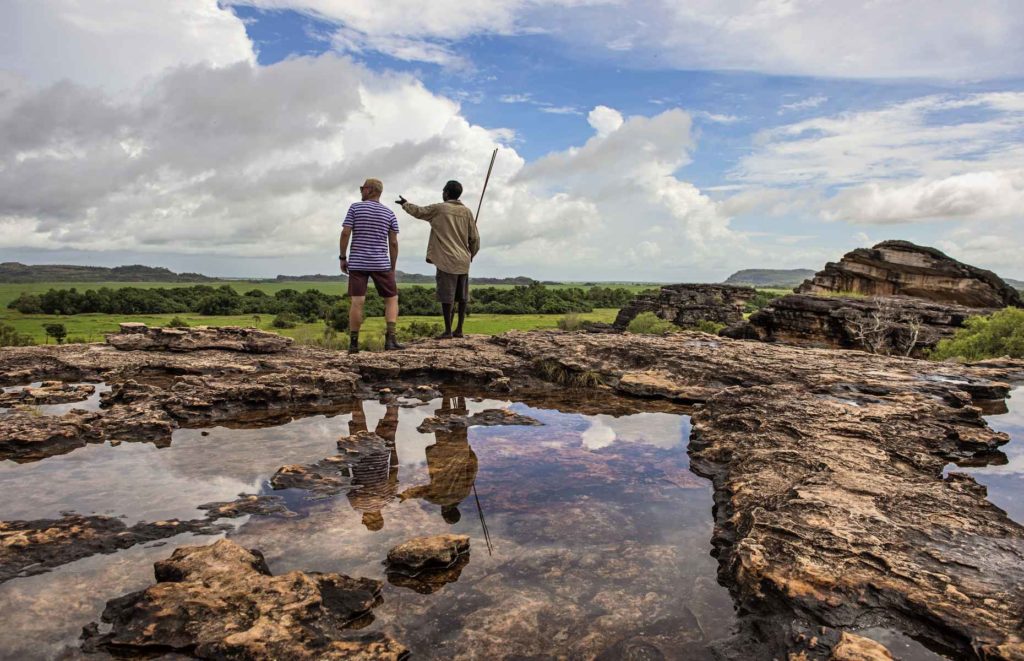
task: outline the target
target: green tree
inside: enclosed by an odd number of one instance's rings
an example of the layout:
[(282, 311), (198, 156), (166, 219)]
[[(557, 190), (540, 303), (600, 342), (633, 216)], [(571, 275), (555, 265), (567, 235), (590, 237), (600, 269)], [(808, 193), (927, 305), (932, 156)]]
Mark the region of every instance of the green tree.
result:
[(35, 343), (30, 336), (18, 333), (14, 327), (4, 323), (0, 323), (0, 347), (17, 346), (27, 346), (32, 345)]
[(67, 331), (64, 324), (54, 323), (48, 323), (43, 325), (43, 329), (48, 337), (53, 337), (58, 344), (62, 344), (67, 335)]

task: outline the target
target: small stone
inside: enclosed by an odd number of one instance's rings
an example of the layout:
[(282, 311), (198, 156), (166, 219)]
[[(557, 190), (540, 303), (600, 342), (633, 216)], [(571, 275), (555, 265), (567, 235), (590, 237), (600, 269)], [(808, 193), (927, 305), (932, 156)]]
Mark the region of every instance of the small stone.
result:
[(386, 563), (390, 569), (400, 567), (406, 569), (416, 570), (431, 566), (438, 567), (446, 567), (454, 564), (461, 554), (468, 553), (471, 539), (466, 535), (445, 534), (433, 536), (415, 538), (393, 547), (388, 553)]

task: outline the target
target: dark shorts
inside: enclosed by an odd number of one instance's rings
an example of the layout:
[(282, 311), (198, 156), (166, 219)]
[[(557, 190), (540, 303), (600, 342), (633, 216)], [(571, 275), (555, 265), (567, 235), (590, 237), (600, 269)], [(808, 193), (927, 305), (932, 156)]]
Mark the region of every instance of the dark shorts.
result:
[(368, 286), (368, 280), (372, 278), (377, 292), (382, 298), (396, 297), (398, 293), (394, 271), (363, 271), (349, 270), (348, 291), (349, 296), (361, 297), (366, 295)]
[(452, 274), (437, 269), (436, 276), (436, 290), (437, 300), (444, 304), (451, 304), (457, 301), (463, 301), (468, 302), (468, 274)]

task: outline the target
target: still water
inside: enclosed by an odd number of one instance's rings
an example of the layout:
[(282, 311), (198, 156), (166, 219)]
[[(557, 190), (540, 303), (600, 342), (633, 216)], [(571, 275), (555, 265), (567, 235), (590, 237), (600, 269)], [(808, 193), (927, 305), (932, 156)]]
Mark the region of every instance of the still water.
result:
[[(269, 428), (178, 430), (168, 448), (148, 444), (92, 445), (30, 464), (0, 463), (0, 520), (56, 518), (66, 511), (124, 516), (126, 522), (203, 518), (198, 504), (232, 500), (240, 493), (282, 494), (293, 516), (254, 516), (231, 520), (236, 527), (226, 535), (246, 547), (262, 549), (274, 574), (292, 570), (329, 571), (387, 580), (382, 562), (389, 548), (412, 537), (452, 532), (471, 536), (471, 558), (455, 581), (428, 595), (388, 583), (371, 628), (384, 630), (423, 658), (622, 655), (630, 650), (660, 649), (670, 658), (709, 658), (708, 643), (728, 635), (735, 621), (729, 593), (716, 582), (717, 562), (709, 555), (712, 532), (710, 484), (690, 472), (686, 451), (690, 419), (680, 412), (621, 415), (582, 415), (504, 401), (446, 397), (419, 406), (358, 402), (335, 416), (311, 416)], [(0, 583), (0, 652), (7, 659), (74, 657), (81, 626), (98, 619), (107, 600), (151, 584), (153, 561), (167, 557), (177, 545), (210, 543), (217, 536), (184, 536), (73, 562), (46, 573)], [(273, 491), (268, 480), (284, 464), (310, 464), (337, 453), (337, 438), (366, 429), (395, 442), (392, 456), (363, 487), (334, 497), (316, 499), (300, 490)], [(472, 413), (491, 408), (507, 408), (544, 423), (534, 427), (486, 427), (420, 434), (416, 426), (439, 411)]]
[(1024, 525), (1024, 387), (1016, 387), (1011, 392), (1010, 398), (1006, 402), (1008, 410), (1004, 413), (986, 416), (990, 428), (1007, 433), (1012, 440), (1000, 449), (1006, 455), (1006, 463), (977, 467), (959, 467), (955, 470), (970, 473), (980, 483), (987, 487), (989, 500), (1002, 509), (1016, 522)]

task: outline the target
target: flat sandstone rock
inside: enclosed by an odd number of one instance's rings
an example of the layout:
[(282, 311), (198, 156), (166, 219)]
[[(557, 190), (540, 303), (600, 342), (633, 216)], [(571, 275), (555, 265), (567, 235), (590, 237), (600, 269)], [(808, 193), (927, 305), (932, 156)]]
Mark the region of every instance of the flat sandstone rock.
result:
[(232, 327), (205, 327), (177, 328), (151, 327), (141, 323), (121, 323), (119, 332), (107, 335), (106, 339), (108, 344), (122, 351), (171, 351), (184, 352), (215, 349), (251, 353), (276, 353), (284, 350), (292, 344), (292, 339), (281, 335), (252, 328)]
[(169, 559), (155, 563), (156, 584), (108, 602), (101, 620), (111, 625), (110, 633), (100, 634), (95, 624), (85, 628), (83, 650), (142, 655), (175, 652), (199, 658), (264, 659), (403, 659), (409, 654), (405, 648), (382, 633), (358, 633), (356, 629), (372, 620), (371, 610), (380, 602), (381, 582), (364, 578), (353, 578), (335, 573), (311, 573), (296, 571), (273, 577), (259, 551), (248, 550), (227, 539), (209, 545), (177, 548)]

